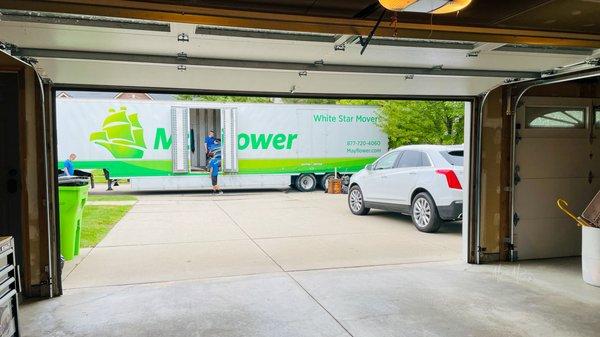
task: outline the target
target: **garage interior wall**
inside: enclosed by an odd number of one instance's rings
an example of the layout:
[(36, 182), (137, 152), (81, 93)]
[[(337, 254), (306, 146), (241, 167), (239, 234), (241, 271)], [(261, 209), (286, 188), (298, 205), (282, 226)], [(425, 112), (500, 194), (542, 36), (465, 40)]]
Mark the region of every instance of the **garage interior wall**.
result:
[(507, 87), (501, 86), (490, 91), (485, 97), (480, 112), (478, 129), (479, 149), (480, 153), (479, 164), (476, 170), (478, 178), (476, 183), (479, 187), (478, 195), (480, 199), (478, 217), (475, 221), (479, 223), (478, 230), (475, 234), (476, 245), (471, 248), (476, 250), (476, 258), (474, 263), (506, 260), (509, 253), (506, 241), (508, 237), (507, 229), (508, 215), (506, 210), (510, 196), (510, 192), (506, 189), (510, 163), (510, 151), (506, 151), (510, 142), (511, 118), (506, 112)]
[(49, 293), (51, 285), (57, 285), (52, 280), (56, 275), (56, 237), (52, 238), (49, 231), (49, 219), (54, 219), (56, 202), (51, 180), (55, 179), (54, 169), (46, 157), (48, 148), (52, 146), (46, 136), (47, 123), (49, 110), (45, 108), (44, 92), (43, 85), (33, 67), (4, 53), (0, 53), (0, 71), (2, 82), (0, 97), (2, 113), (0, 116), (2, 123), (0, 151), (1, 172), (4, 188), (0, 189), (0, 234), (14, 236), (20, 275), (20, 283), (23, 297), (47, 297), (57, 293), (59, 288), (54, 288), (54, 294)]

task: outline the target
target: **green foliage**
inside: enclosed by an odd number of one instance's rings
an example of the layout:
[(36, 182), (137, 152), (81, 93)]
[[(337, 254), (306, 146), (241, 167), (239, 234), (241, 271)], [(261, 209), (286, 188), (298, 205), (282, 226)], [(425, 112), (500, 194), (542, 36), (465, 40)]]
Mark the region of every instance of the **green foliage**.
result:
[(272, 99), (267, 97), (261, 97), (239, 96), (228, 96), (206, 95), (175, 95), (176, 100), (189, 101), (219, 102), (222, 103), (272, 103)]
[(336, 99), (329, 99), (325, 98), (321, 99), (317, 98), (282, 98), (283, 103), (290, 104), (337, 104), (338, 100)]
[(175, 95), (176, 100), (189, 101), (202, 101), (209, 102), (232, 103), (274, 103), (297, 104), (336, 104), (338, 100), (334, 99), (306, 98), (288, 98), (290, 97), (282, 98), (262, 97), (240, 96), (229, 96), (207, 95)]
[(379, 127), (388, 135), (390, 148), (412, 144), (462, 144), (464, 137), (464, 103), (447, 101), (413, 101), (383, 100), (341, 100), (339, 104), (380, 105), (379, 118)]

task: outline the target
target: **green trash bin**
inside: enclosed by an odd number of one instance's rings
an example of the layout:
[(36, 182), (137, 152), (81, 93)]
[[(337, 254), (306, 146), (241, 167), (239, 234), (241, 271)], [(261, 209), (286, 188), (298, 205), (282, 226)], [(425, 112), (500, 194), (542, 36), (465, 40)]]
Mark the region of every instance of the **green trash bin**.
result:
[(66, 260), (71, 260), (79, 254), (82, 216), (83, 211), (88, 195), (89, 185), (81, 182), (77, 183), (72, 178), (71, 181), (66, 183), (59, 182), (59, 206), (60, 228), (60, 239), (61, 253)]

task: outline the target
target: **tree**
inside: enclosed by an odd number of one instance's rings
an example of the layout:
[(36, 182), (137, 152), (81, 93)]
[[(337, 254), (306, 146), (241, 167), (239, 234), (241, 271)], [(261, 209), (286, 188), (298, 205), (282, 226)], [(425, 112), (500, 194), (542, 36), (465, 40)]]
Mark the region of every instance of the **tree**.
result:
[(176, 100), (189, 101), (202, 101), (209, 102), (232, 103), (271, 103), (273, 102), (272, 98), (266, 97), (237, 96), (230, 96), (208, 95), (191, 95), (181, 94), (175, 96)]
[(341, 104), (353, 104), (376, 105), (380, 107), (378, 114), (379, 118), (378, 125), (388, 136), (390, 148), (411, 144), (462, 144), (464, 137), (464, 103), (447, 101), (424, 101), (372, 100), (343, 100)]
[(336, 104), (337, 100), (324, 98), (323, 99), (315, 98), (295, 98), (289, 97), (279, 98), (263, 97), (241, 96), (204, 95), (195, 95), (182, 94), (174, 96), (176, 100), (189, 101), (202, 101), (209, 102), (232, 103), (274, 103), (297, 104)]
[(290, 104), (337, 104), (338, 100), (337, 99), (333, 99), (323, 98), (322, 99), (316, 98), (282, 98), (283, 103)]

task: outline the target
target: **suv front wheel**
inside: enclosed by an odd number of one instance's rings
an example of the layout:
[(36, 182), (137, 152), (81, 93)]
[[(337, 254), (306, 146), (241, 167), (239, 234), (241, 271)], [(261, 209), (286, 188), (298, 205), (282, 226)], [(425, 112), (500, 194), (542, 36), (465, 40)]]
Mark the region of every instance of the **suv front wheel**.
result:
[(437, 207), (431, 196), (427, 192), (418, 193), (413, 200), (411, 208), (411, 214), (413, 223), (419, 231), (430, 233), (437, 232), (441, 225), (441, 220), (438, 213)]
[(362, 191), (358, 185), (353, 185), (350, 189), (348, 193), (348, 204), (350, 209), (353, 214), (358, 215), (365, 215), (370, 212), (370, 208), (365, 207)]

